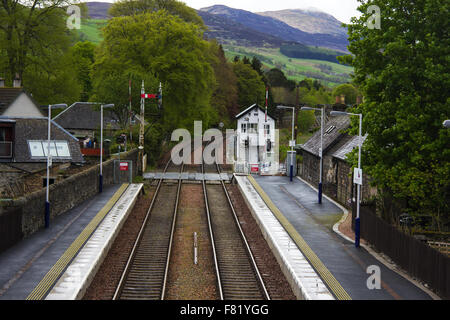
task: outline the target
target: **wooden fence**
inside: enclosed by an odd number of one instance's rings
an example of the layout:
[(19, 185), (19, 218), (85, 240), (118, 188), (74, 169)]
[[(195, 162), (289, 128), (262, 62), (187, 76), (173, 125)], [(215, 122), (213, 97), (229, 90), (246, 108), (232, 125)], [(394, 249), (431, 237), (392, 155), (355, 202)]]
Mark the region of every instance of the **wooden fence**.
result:
[[(367, 241), (379, 251), (387, 255), (398, 265), (412, 276), (428, 284), (430, 288), (444, 299), (450, 299), (450, 258), (437, 250), (422, 242), (404, 233), (393, 226), (390, 225), (377, 216), (372, 207), (360, 206), (360, 215), (361, 237)], [(353, 218), (354, 220), (356, 209), (356, 204), (353, 205)]]

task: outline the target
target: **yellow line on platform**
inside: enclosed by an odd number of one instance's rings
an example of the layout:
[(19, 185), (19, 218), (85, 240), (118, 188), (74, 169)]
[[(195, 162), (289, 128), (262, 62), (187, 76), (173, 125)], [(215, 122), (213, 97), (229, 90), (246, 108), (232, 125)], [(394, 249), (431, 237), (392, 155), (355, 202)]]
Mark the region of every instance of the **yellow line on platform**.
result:
[(109, 213), (112, 208), (128, 187), (128, 184), (123, 184), (116, 192), (106, 204), (97, 214), (80, 234), (54, 265), (29, 295), (25, 300), (42, 300), (48, 292), (55, 284), (57, 280), (68, 265), (78, 253), (96, 229), (105, 216)]
[(312, 266), (320, 276), (335, 297), (339, 300), (351, 300), (350, 296), (335, 278), (301, 236), (293, 226), (275, 205), (252, 176), (249, 174), (248, 179), (255, 189), (286, 231), (294, 241), (308, 261), (310, 262)]

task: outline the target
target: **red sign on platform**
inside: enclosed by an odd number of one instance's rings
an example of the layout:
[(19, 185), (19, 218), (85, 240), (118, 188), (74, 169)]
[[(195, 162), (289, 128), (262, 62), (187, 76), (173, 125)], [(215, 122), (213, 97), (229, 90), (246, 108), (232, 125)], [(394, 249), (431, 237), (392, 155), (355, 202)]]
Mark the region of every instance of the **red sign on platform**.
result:
[(122, 171), (128, 171), (129, 164), (127, 163), (129, 162), (121, 162), (119, 166), (121, 172)]
[(257, 165), (252, 165), (251, 168), (251, 172), (258, 172), (259, 170), (259, 166)]

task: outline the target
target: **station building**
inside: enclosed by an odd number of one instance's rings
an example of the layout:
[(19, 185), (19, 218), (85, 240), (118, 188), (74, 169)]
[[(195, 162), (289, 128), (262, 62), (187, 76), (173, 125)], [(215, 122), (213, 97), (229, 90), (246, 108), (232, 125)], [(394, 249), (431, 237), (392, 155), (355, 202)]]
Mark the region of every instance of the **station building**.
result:
[(268, 114), (264, 108), (256, 104), (254, 104), (243, 111), (236, 116), (237, 122), (237, 127), (235, 139), (235, 171), (242, 173), (269, 174), (276, 174), (278, 171), (278, 146), (276, 130), (275, 131), (276, 118)]

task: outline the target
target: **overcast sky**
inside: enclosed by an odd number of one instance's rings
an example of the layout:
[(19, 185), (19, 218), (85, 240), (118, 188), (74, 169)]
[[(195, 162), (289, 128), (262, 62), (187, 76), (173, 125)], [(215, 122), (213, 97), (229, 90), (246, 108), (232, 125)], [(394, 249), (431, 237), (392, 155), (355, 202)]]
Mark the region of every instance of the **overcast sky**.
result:
[(273, 11), (285, 9), (300, 9), (315, 8), (332, 15), (341, 22), (350, 23), (350, 18), (354, 16), (360, 16), (357, 10), (359, 3), (357, 0), (180, 0), (189, 6), (196, 9), (210, 6), (220, 4), (234, 8), (241, 9), (253, 12), (268, 11)]

